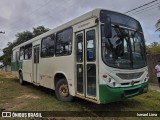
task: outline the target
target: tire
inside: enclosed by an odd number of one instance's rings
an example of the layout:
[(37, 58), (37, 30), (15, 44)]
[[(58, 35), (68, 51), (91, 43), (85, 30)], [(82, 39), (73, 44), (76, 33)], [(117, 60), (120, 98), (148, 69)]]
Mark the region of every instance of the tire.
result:
[(68, 102), (72, 101), (74, 97), (70, 95), (67, 81), (65, 81), (67, 80), (63, 78), (59, 80), (56, 84), (55, 92), (56, 94), (57, 99), (61, 101)]
[(19, 74), (19, 81), (21, 85), (25, 85), (25, 81), (23, 79), (23, 75), (21, 71)]

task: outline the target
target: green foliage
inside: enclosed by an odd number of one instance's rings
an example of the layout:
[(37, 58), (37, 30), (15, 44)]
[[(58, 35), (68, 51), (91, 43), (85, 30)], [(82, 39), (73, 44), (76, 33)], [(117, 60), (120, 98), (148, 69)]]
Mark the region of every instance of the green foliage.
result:
[(33, 32), (28, 31), (20, 32), (22, 33), (17, 33), (15, 36), (17, 37), (16, 41), (16, 45), (18, 45), (31, 39), (35, 37), (48, 31), (49, 31), (49, 29), (44, 27), (45, 26), (40, 26), (36, 28), (33, 28)]
[(11, 43), (12, 42), (8, 42), (7, 47), (3, 49), (3, 54), (4, 55), (0, 56), (0, 62), (4, 63), (2, 64), (6, 66), (6, 65), (10, 65), (11, 63), (11, 58), (13, 46), (14, 48), (15, 46), (27, 41), (33, 38), (34, 37), (35, 37), (43, 33), (48, 31), (50, 29), (43, 27), (45, 26), (40, 26), (36, 28), (33, 28), (33, 32), (27, 31), (23, 31), (25, 32), (18, 33), (14, 36), (16, 36), (16, 38), (15, 42)]
[(157, 43), (159, 42), (154, 42), (150, 44), (151, 45), (146, 46), (147, 52), (149, 54), (159, 54), (160, 52), (160, 44)]
[[(154, 42), (150, 44), (151, 45), (146, 46), (147, 53), (150, 54), (160, 54), (160, 44), (158, 42)], [(155, 31), (160, 31), (160, 19), (159, 19), (156, 24), (157, 25), (155, 25), (157, 30)]]
[(25, 32), (17, 33), (15, 36), (17, 37), (16, 42), (17, 45), (29, 40), (33, 38), (33, 36), (32, 32), (28, 31), (23, 31)]
[[(146, 52), (149, 54), (160, 54), (160, 44), (158, 42), (154, 42), (150, 44), (151, 45), (146, 46)], [(155, 26), (157, 30), (155, 31), (160, 31), (160, 19), (159, 19), (156, 24)]]
[(49, 31), (49, 29), (44, 27), (45, 26), (40, 26), (36, 28), (33, 28), (33, 36), (35, 37), (45, 32)]
[(15, 45), (14, 43), (8, 42), (7, 47), (3, 49), (3, 54), (0, 58), (0, 61), (5, 65), (10, 65), (11, 63), (10, 64), (11, 58), (12, 50)]

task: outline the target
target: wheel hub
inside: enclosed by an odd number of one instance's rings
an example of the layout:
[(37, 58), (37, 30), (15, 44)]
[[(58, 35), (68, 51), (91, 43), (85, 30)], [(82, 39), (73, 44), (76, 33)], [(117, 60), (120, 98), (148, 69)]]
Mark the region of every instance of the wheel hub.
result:
[(59, 92), (61, 96), (66, 97), (69, 95), (68, 86), (67, 84), (62, 84), (59, 89)]

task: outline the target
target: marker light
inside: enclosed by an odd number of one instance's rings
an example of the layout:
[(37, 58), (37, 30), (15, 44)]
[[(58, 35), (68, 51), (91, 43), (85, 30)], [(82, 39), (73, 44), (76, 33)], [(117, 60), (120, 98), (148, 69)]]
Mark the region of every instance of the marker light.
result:
[(104, 73), (103, 78), (107, 78), (107, 74), (106, 76)]

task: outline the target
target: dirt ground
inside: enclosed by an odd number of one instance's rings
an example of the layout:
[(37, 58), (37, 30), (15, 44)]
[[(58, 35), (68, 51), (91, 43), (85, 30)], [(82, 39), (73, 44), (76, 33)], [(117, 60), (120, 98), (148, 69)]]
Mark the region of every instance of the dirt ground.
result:
[[(77, 98), (75, 98), (73, 102), (63, 102), (56, 99), (55, 93), (53, 90), (47, 89), (43, 87), (37, 86), (31, 84), (21, 85), (19, 84), (19, 80), (13, 78), (11, 72), (6, 72), (0, 71), (0, 111), (86, 111), (91, 115), (95, 114), (94, 116), (98, 115), (93, 111), (100, 111), (104, 114), (108, 111), (159, 111), (160, 109), (160, 93), (155, 90), (149, 90), (148, 93), (131, 98), (125, 100), (107, 104), (97, 104), (89, 102), (88, 101)], [(78, 120), (76, 119), (78, 118), (72, 118), (72, 120)], [(120, 118), (120, 120), (124, 120), (124, 118)], [(89, 120), (93, 119), (89, 118)], [(79, 120), (82, 120), (80, 119), (82, 118), (78, 119)], [(113, 120), (112, 118), (109, 119)], [(83, 119), (86, 120), (86, 118)], [(102, 120), (104, 120), (103, 117)]]
[(5, 78), (13, 78), (12, 73), (11, 72), (1, 71), (0, 72), (0, 77)]

